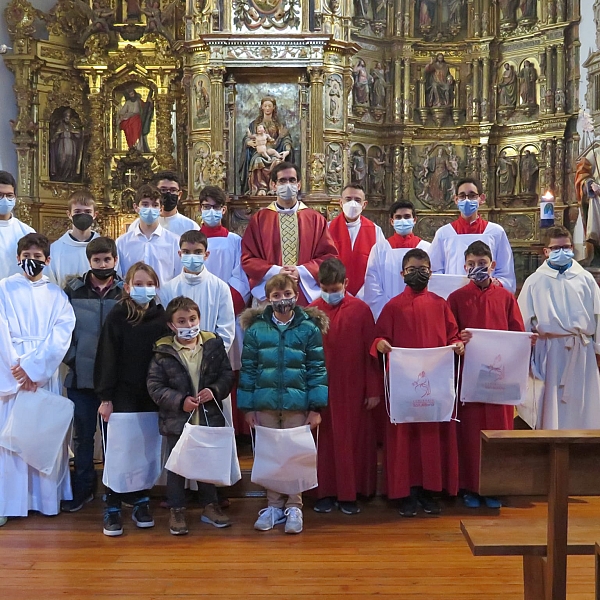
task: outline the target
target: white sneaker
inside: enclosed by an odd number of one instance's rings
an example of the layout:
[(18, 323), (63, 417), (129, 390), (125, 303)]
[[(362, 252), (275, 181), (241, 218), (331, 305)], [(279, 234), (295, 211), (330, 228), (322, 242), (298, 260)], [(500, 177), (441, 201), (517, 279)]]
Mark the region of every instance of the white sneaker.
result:
[(303, 528), (303, 517), (302, 510), (296, 507), (292, 507), (285, 510), (286, 522), (285, 529), (285, 533), (296, 534), (301, 533)]
[(7, 517), (0, 517), (0, 527), (4, 526), (7, 522)]
[(255, 523), (254, 528), (261, 531), (267, 531), (273, 529), (275, 525), (278, 525), (286, 522), (286, 517), (282, 509), (270, 506), (259, 511), (259, 517)]

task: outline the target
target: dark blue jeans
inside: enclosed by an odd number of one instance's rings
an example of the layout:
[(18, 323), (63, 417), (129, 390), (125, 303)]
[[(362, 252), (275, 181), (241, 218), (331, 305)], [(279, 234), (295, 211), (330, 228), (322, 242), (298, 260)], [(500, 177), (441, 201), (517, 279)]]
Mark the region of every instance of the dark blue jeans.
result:
[(94, 455), (94, 438), (98, 421), (98, 409), (101, 401), (96, 395), (93, 390), (68, 388), (67, 393), (68, 398), (74, 402), (74, 471), (72, 479), (73, 496), (75, 500), (81, 499), (96, 491), (97, 485), (93, 459)]

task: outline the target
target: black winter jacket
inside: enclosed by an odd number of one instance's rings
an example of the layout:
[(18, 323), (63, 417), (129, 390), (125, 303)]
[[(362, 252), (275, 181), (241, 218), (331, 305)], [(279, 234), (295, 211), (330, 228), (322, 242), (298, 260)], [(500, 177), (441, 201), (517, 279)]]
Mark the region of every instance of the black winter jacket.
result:
[[(167, 335), (156, 342), (148, 373), (147, 384), (149, 394), (159, 408), (159, 427), (161, 435), (180, 435), (191, 414), (183, 411), (183, 405), (186, 397), (194, 395), (193, 384), (189, 372), (173, 346), (174, 335)], [(222, 402), (231, 392), (234, 378), (229, 359), (222, 339), (214, 333), (201, 331), (200, 334), (203, 345), (203, 353), (200, 367), (199, 390), (206, 388), (211, 390), (218, 404), (212, 401), (199, 406), (198, 413), (201, 425), (224, 426), (225, 422), (222, 412)]]

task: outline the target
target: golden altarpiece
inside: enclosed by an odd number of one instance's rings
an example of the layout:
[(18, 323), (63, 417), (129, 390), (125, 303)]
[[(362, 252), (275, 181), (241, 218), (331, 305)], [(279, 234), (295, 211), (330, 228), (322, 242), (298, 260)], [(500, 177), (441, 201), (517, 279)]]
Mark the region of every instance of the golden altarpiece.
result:
[(13, 49), (3, 60), (14, 73), (18, 115), (13, 127), (17, 155), (20, 216), (55, 239), (65, 229), (64, 206), (70, 191), (87, 185), (103, 203), (98, 226), (106, 235), (118, 235), (133, 217), (132, 202), (135, 189), (161, 168), (177, 169), (188, 181), (183, 210), (196, 218), (199, 192), (208, 183), (223, 186), (230, 195), (229, 227), (241, 233), (253, 211), (268, 203), (268, 173), (277, 162), (290, 158), (301, 166), (305, 200), (331, 218), (338, 210), (335, 203), (345, 182), (358, 181), (367, 189), (368, 215), (388, 230), (387, 207), (397, 198), (411, 199), (419, 209), (418, 234), (427, 239), (456, 215), (452, 199), (456, 178), (469, 173), (481, 178), (487, 193), (483, 216), (503, 225), (514, 245), (520, 279), (538, 265), (540, 195), (549, 189), (556, 198), (556, 219), (572, 227), (577, 211), (572, 172), (579, 145), (576, 130), (579, 82), (579, 0), (186, 0), (60, 0), (47, 15), (26, 0), (12, 0), (5, 12)]

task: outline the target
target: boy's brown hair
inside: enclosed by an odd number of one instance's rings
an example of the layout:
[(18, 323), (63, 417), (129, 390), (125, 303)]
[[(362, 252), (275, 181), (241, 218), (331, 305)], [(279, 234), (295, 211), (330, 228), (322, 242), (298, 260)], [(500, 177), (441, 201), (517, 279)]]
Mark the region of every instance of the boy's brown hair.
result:
[(69, 197), (68, 204), (68, 210), (71, 211), (74, 205), (77, 204), (92, 207), (95, 211), (97, 206), (95, 198), (91, 191), (85, 188), (73, 192)]
[(160, 201), (162, 199), (162, 195), (158, 189), (154, 186), (149, 184), (143, 184), (136, 192), (134, 201), (137, 206), (143, 199), (158, 200)]
[(28, 250), (33, 247), (38, 247), (44, 254), (47, 259), (50, 255), (50, 243), (47, 237), (40, 233), (30, 233), (19, 239), (17, 247), (17, 257), (24, 251)]
[(174, 314), (178, 311), (182, 310), (185, 311), (195, 311), (200, 319), (200, 310), (198, 305), (190, 298), (183, 296), (179, 296), (172, 299), (167, 306), (165, 312), (166, 317), (168, 322), (172, 322)]
[(402, 268), (403, 270), (410, 260), (412, 258), (419, 260), (424, 261), (431, 267), (431, 263), (429, 255), (423, 250), (418, 248), (413, 248), (406, 253), (403, 258), (402, 263)]
[(198, 230), (191, 229), (191, 230), (185, 232), (181, 235), (179, 243), (180, 249), (184, 243), (195, 244), (200, 244), (204, 245), (205, 250), (208, 250), (208, 240), (205, 234)]
[(559, 225), (548, 228), (546, 231), (546, 243), (549, 243), (551, 239), (556, 239), (565, 237), (572, 241), (572, 236), (570, 231), (566, 227)]
[(265, 286), (265, 292), (267, 300), (273, 291), (283, 291), (290, 286), (296, 295), (298, 292), (298, 285), (295, 280), (290, 277), (289, 275), (281, 273), (270, 278), (267, 282)]

